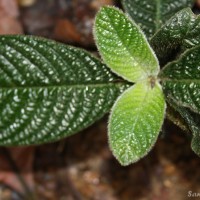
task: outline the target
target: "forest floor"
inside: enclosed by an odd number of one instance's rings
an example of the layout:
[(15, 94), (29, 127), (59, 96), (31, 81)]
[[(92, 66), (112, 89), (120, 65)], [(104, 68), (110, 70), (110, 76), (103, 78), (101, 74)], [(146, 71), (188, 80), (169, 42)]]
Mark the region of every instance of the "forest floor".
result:
[[(191, 150), (189, 136), (167, 121), (153, 150), (147, 156), (138, 162), (127, 167), (120, 166), (111, 153), (108, 146), (107, 135), (107, 115), (102, 120), (78, 134), (54, 143), (31, 147), (9, 148), (0, 148), (0, 200), (28, 200), (32, 199), (47, 200), (161, 200), (185, 200), (195, 197), (188, 197), (192, 194), (200, 194), (200, 171), (199, 173), (200, 159)], [(41, 36), (84, 48), (92, 52), (96, 52), (92, 32), (92, 27), (95, 14), (102, 5), (112, 5), (121, 6), (116, 1), (110, 0), (41, 0), (22, 0), (19, 2), (12, 0), (0, 0), (0, 34), (28, 34)]]

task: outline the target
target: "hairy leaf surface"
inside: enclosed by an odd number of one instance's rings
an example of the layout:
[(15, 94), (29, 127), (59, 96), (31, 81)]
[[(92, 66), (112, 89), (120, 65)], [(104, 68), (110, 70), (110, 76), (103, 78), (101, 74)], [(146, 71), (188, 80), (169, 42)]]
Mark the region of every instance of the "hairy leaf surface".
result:
[(195, 0), (146, 0), (140, 1), (142, 0), (122, 0), (122, 3), (125, 9), (136, 23), (140, 25), (140, 26), (144, 31), (147, 36), (150, 37), (171, 17), (177, 12), (182, 9), (189, 6), (190, 8), (193, 4)]
[(200, 44), (200, 16), (198, 15), (194, 15), (190, 8), (187, 8), (182, 10), (176, 14), (169, 20), (166, 23), (152, 38), (150, 42), (157, 55), (160, 61), (161, 60), (166, 60), (166, 62), (171, 55), (172, 54), (176, 54), (175, 51), (177, 52), (178, 47), (179, 49), (180, 47), (182, 51), (196, 46)]
[(94, 33), (96, 40), (97, 46), (104, 61), (112, 70), (114, 72), (126, 79), (133, 82), (147, 78), (149, 76), (157, 76), (159, 69), (159, 65), (157, 59), (147, 41), (144, 35), (135, 23), (129, 19), (126, 15), (119, 10), (115, 8), (111, 7), (103, 7), (99, 12), (96, 17), (95, 25), (94, 29)]
[(189, 110), (190, 109), (184, 108), (180, 108), (179, 111), (189, 126), (190, 129), (193, 135), (191, 143), (191, 147), (194, 152), (199, 156), (200, 156), (200, 126), (199, 128), (200, 122), (200, 115)]
[(111, 115), (109, 121), (109, 142), (113, 153), (122, 165), (127, 165), (136, 161), (143, 157), (149, 152), (156, 141), (164, 119), (165, 109), (165, 103), (161, 87), (158, 82), (152, 89), (150, 84), (146, 82), (141, 82), (136, 84), (124, 92), (118, 99), (114, 105), (112, 109)]
[(52, 41), (40, 38), (24, 36), (1, 36), (0, 39), (0, 145), (19, 145), (36, 144), (55, 140), (75, 133), (88, 126), (101, 117), (110, 109), (116, 98), (125, 89), (125, 84), (118, 81), (119, 79), (110, 72), (105, 65), (88, 53), (79, 49), (59, 44)]
[(174, 102), (170, 99), (168, 99), (168, 101), (181, 115), (187, 124), (189, 128), (193, 135), (191, 143), (191, 147), (194, 152), (199, 156), (200, 156), (200, 126), (199, 128), (200, 120), (200, 115), (191, 111), (190, 109), (182, 107)]
[(179, 105), (188, 108), (192, 111), (199, 113), (200, 113), (200, 55), (200, 46), (198, 46), (191, 49), (186, 52), (176, 61), (169, 63), (161, 72), (160, 76), (162, 80), (164, 92), (165, 93), (167, 98), (171, 98)]
[(175, 125), (184, 131), (188, 133), (190, 132), (189, 128), (187, 124), (183, 118), (177, 110), (178, 109), (176, 109), (172, 106), (169, 104), (167, 105), (166, 114), (166, 118)]

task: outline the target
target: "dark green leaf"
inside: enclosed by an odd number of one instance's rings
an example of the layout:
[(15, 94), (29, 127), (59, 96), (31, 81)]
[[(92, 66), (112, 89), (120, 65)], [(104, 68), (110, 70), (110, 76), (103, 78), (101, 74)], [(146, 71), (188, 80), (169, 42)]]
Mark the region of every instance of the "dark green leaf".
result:
[(162, 80), (164, 92), (166, 95), (167, 99), (172, 98), (178, 105), (189, 108), (190, 110), (195, 112), (200, 113), (200, 55), (200, 46), (197, 46), (187, 51), (176, 61), (169, 63), (161, 72), (160, 77)]
[(175, 125), (184, 131), (188, 133), (190, 132), (190, 131), (185, 121), (178, 111), (172, 107), (172, 106), (168, 104), (167, 107), (166, 114), (166, 118), (170, 121)]
[(194, 152), (199, 156), (200, 156), (200, 133), (196, 134), (195, 134), (192, 139), (191, 143), (191, 147)]
[(182, 107), (175, 103), (173, 100), (169, 99), (168, 100), (173, 107), (179, 112), (184, 119), (187, 124), (188, 124), (189, 128), (193, 135), (192, 141), (191, 143), (191, 147), (194, 152), (199, 156), (200, 156), (200, 123), (200, 115), (196, 113), (193, 112), (187, 108)]
[(165, 60), (167, 60), (171, 54), (177, 54), (173, 51), (177, 51), (178, 48), (181, 48), (182, 50), (186, 49), (191, 48), (200, 44), (200, 16), (198, 16), (194, 15), (190, 8), (187, 8), (182, 10), (176, 14), (169, 20), (166, 23), (152, 38), (150, 42), (158, 57), (160, 61)]
[(144, 1), (138, 0), (122, 0), (122, 3), (125, 9), (138, 25), (139, 24), (144, 31), (147, 36), (150, 37), (171, 17), (177, 12), (182, 9), (189, 6), (190, 8), (193, 4), (195, 0), (142, 0)]
[(125, 88), (125, 84), (119, 82), (119, 79), (110, 72), (105, 65), (88, 53), (82, 50), (50, 41), (45, 39), (25, 36), (1, 36), (0, 39), (0, 145), (20, 145), (35, 144), (57, 140), (60, 138), (71, 135), (79, 131), (88, 126), (104, 115), (110, 108), (115, 100)]

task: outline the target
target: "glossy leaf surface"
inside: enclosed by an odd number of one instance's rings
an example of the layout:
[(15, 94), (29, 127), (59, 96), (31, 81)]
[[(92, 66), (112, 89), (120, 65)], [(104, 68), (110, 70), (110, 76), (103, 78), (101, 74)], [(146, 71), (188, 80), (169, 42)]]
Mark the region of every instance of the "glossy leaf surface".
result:
[(160, 75), (163, 84), (163, 88), (167, 98), (171, 98), (179, 105), (188, 108), (192, 111), (199, 113), (200, 113), (200, 55), (200, 46), (198, 46), (191, 49), (186, 52), (176, 61), (169, 63), (162, 71)]
[(111, 7), (103, 7), (99, 12), (96, 17), (95, 25), (94, 29), (94, 33), (96, 40), (97, 46), (104, 61), (115, 73), (132, 82), (135, 82), (146, 78), (149, 76), (157, 76), (159, 69), (159, 65), (157, 59), (154, 54), (146, 39), (144, 35), (135, 23), (129, 19), (126, 15), (119, 10), (115, 8)]
[(118, 78), (111, 73), (100, 61), (85, 51), (53, 42), (45, 39), (25, 36), (1, 36), (0, 39), (0, 145), (22, 145), (42, 143), (55, 140), (75, 133), (90, 125), (105, 114), (113, 104), (116, 98), (125, 88), (125, 83), (120, 83)]
[(150, 42), (157, 55), (159, 59), (160, 60), (164, 60), (162, 59), (168, 60), (169, 56), (171, 56), (171, 54), (176, 54), (178, 48), (181, 48), (182, 51), (196, 46), (200, 44), (200, 16), (198, 15), (194, 15), (190, 8), (187, 8), (182, 10), (176, 14), (168, 21), (166, 23), (152, 38)]
[(114, 105), (112, 109), (111, 115), (109, 121), (109, 141), (111, 149), (118, 160), (122, 165), (127, 165), (131, 163), (135, 162), (146, 155), (151, 149), (156, 141), (164, 119), (165, 109), (165, 103), (161, 87), (157, 82), (153, 89), (150, 84), (146, 82), (137, 83), (132, 87), (125, 91), (118, 99)]
[(189, 6), (190, 8), (193, 4), (195, 0), (142, 0), (144, 1), (138, 0), (122, 0), (122, 3), (125, 9), (136, 23), (140, 25), (140, 26), (144, 31), (147, 36), (147, 37), (151, 37), (165, 22), (177, 12), (182, 9)]

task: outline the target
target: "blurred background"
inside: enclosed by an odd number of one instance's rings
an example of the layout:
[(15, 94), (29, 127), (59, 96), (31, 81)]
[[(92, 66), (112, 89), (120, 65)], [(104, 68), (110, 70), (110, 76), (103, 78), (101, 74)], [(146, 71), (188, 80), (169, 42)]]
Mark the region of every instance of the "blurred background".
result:
[[(111, 153), (108, 147), (107, 136), (107, 115), (102, 120), (78, 134), (55, 143), (29, 147), (11, 148), (0, 147), (0, 200), (113, 200), (183, 200), (193, 198), (188, 196), (189, 192), (200, 193), (200, 174), (199, 170), (200, 162), (200, 158), (193, 153), (190, 147), (190, 137), (168, 121), (164, 125), (161, 134), (153, 150), (144, 158), (135, 164), (128, 167), (124, 167), (120, 166)], [(41, 36), (83, 48), (96, 54), (92, 31), (94, 16), (101, 6), (106, 5), (113, 5), (121, 7), (120, 1), (115, 0), (0, 0), (0, 34), (24, 34)], [(197, 1), (194, 9), (198, 10), (200, 7), (200, 1)]]

